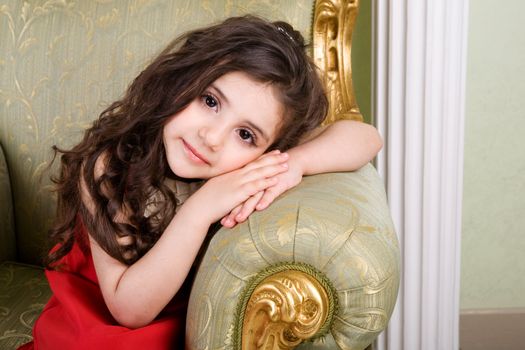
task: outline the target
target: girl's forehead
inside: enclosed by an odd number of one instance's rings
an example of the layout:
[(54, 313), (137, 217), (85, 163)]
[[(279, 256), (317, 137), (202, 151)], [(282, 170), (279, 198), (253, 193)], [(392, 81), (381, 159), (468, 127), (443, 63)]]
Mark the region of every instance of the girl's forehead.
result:
[(284, 114), (284, 107), (281, 102), (280, 92), (274, 84), (260, 82), (243, 72), (234, 71), (226, 74), (220, 77), (211, 84), (209, 88), (213, 93), (217, 94), (221, 104), (221, 110), (225, 113), (232, 113), (238, 118), (255, 125), (263, 131), (269, 140), (273, 142)]

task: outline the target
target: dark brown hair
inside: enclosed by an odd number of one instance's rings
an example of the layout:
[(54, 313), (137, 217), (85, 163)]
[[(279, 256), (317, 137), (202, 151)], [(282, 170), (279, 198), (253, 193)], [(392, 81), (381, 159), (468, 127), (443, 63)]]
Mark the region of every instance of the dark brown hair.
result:
[[(64, 150), (54, 147), (56, 153), (61, 153), (61, 170), (54, 180), (58, 196), (57, 215), (54, 227), (50, 231), (51, 245), (61, 244), (47, 256), (46, 266), (52, 269), (73, 246), (75, 225), (80, 217), (97, 243), (111, 256), (126, 264), (131, 264), (145, 254), (157, 240), (175, 213), (175, 197), (164, 181), (170, 172), (165, 156), (162, 134), (163, 128), (171, 116), (176, 114), (201, 95), (210, 84), (228, 72), (241, 71), (258, 81), (274, 85), (285, 111), (276, 141), (268, 148), (285, 150), (296, 145), (301, 136), (319, 125), (325, 117), (328, 103), (315, 66), (305, 53), (304, 38), (286, 22), (270, 22), (250, 15), (230, 18), (219, 24), (190, 32), (174, 40), (132, 82), (123, 98), (111, 104), (85, 133), (81, 142), (70, 150)], [(84, 206), (80, 193), (81, 172), (95, 207), (93, 214)], [(155, 192), (165, 199), (151, 215), (145, 216), (147, 204)], [(95, 163), (102, 155), (104, 160), (104, 174), (97, 179), (94, 175)], [(123, 207), (129, 215), (127, 224), (116, 223), (114, 218)], [(131, 238), (128, 245), (119, 244), (117, 236)]]

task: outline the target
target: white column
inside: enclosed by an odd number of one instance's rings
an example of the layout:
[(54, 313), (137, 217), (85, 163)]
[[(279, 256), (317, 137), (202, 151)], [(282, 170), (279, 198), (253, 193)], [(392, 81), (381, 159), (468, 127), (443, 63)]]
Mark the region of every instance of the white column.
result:
[(402, 257), (402, 277), (398, 301), (388, 328), (379, 338), (375, 345), (377, 350), (447, 350), (458, 349), (460, 246), (463, 167), (463, 141), (467, 35), (468, 0), (373, 0), (374, 111), (375, 122), (385, 141), (385, 146), (377, 160), (378, 171), (384, 179), (394, 222), (398, 233)]

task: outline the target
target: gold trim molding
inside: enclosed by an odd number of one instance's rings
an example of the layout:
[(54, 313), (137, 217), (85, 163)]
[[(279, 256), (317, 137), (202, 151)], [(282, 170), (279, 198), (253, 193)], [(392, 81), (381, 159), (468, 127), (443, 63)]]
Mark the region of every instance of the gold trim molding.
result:
[(317, 0), (314, 9), (313, 36), (313, 57), (316, 64), (323, 72), (323, 81), (328, 97), (330, 105), (329, 112), (324, 124), (329, 124), (336, 120), (343, 119), (348, 119), (364, 121), (357, 105), (352, 81), (351, 52), (352, 36), (359, 8), (359, 0)]
[[(318, 280), (308, 273), (298, 270), (284, 270), (265, 277), (255, 288), (251, 294), (243, 312), (241, 343), (241, 349), (282, 350), (292, 349), (304, 341), (313, 338), (326, 323), (331, 305), (327, 292)], [(322, 72), (323, 83), (327, 93), (330, 105), (328, 115), (324, 123), (328, 124), (340, 119), (363, 120), (355, 98), (352, 80), (351, 53), (352, 35), (358, 12), (359, 0), (319, 0), (315, 1), (313, 28), (313, 59)]]
[(268, 276), (257, 286), (251, 295), (246, 307), (242, 331), (242, 350), (267, 349), (278, 350), (293, 349), (303, 341), (312, 338), (326, 322), (329, 306), (329, 300), (327, 292), (315, 278), (305, 272), (294, 270), (288, 270)]

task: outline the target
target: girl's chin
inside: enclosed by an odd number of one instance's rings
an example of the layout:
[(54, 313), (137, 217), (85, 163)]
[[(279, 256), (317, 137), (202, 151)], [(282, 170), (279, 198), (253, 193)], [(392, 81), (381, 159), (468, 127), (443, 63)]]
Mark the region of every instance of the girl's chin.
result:
[(209, 179), (209, 176), (201, 172), (200, 173), (186, 169), (176, 168), (170, 167), (171, 172), (171, 176), (175, 178), (175, 179), (184, 180), (187, 182), (200, 181)]
[(185, 179), (195, 179), (199, 178), (203, 175), (201, 171), (199, 175), (198, 169), (195, 169), (187, 164), (185, 164), (185, 158), (180, 159), (173, 157), (174, 158), (167, 157), (167, 164), (169, 168), (171, 174), (170, 175), (176, 178)]

